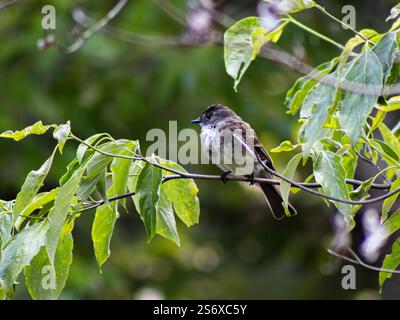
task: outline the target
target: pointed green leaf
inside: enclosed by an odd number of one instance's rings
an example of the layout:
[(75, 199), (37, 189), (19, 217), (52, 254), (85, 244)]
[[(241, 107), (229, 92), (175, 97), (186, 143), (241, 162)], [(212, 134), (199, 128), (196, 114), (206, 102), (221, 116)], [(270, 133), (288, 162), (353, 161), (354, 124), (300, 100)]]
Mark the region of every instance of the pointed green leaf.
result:
[(54, 202), (54, 206), (49, 213), (48, 217), (49, 225), (49, 229), (47, 233), (46, 247), (50, 262), (54, 265), (54, 260), (63, 225), (66, 220), (68, 213), (70, 205), (78, 189), (79, 184), (82, 178), (83, 173), (85, 169), (84, 165), (72, 174), (71, 178), (61, 187), (56, 197)]
[(271, 149), (271, 152), (274, 153), (289, 152), (294, 150), (300, 145), (294, 145), (289, 141), (283, 141), (278, 147)]
[[(393, 245), (391, 254), (385, 256), (382, 266), (382, 269), (391, 270), (395, 270), (400, 264), (400, 239), (397, 239), (395, 243)], [(380, 288), (382, 289), (384, 282), (392, 277), (392, 273), (388, 272), (383, 272), (382, 270), (379, 274), (379, 280)]]
[(376, 88), (380, 88), (382, 86), (383, 76), (383, 69), (381, 63), (375, 53), (366, 45), (363, 53), (358, 56), (351, 64), (344, 77), (348, 84), (354, 84), (359, 89), (363, 90), (364, 94), (355, 93), (350, 91), (344, 91), (339, 106), (339, 117), (338, 117), (340, 126), (348, 135), (353, 145), (357, 143), (361, 135), (362, 130), (367, 120), (377, 101), (378, 95), (372, 95), (368, 86), (372, 85)]
[(42, 186), (45, 179), (51, 167), (55, 153), (55, 149), (50, 157), (38, 170), (32, 171), (29, 173), (21, 189), (16, 198), (13, 214), (14, 218), (13, 217), (14, 223), (18, 217), (21, 213), (33, 200), (39, 190)]
[[(115, 223), (119, 216), (116, 203), (108, 203), (110, 204), (105, 204), (97, 208), (92, 228), (92, 238), (96, 259), (98, 263), (100, 269), (110, 256), (110, 245), (112, 236), (114, 229)], [(111, 197), (115, 195), (114, 187), (111, 187), (108, 192), (108, 196)]]
[(71, 127), (69, 122), (65, 123), (67, 124), (63, 124), (59, 126), (55, 129), (53, 133), (53, 137), (57, 140), (58, 140), (58, 144), (61, 155), (62, 154), (64, 146), (68, 138), (71, 131)]
[(42, 121), (38, 121), (33, 125), (26, 128), (20, 131), (7, 131), (0, 134), (1, 139), (2, 138), (7, 138), (12, 139), (16, 141), (19, 141), (30, 135), (40, 135), (44, 134), (49, 130), (47, 129), (57, 127), (54, 125), (43, 125)]
[(156, 233), (157, 206), (156, 206), (159, 199), (159, 195), (162, 179), (162, 173), (161, 169), (146, 163), (144, 167), (141, 171), (137, 181), (136, 191), (136, 195), (138, 199), (139, 209), (139, 213), (144, 223), (148, 238), (150, 241)]
[(59, 190), (59, 187), (48, 192), (41, 193), (36, 195), (32, 201), (26, 206), (17, 218), (16, 222), (15, 223), (16, 228), (18, 229), (25, 220), (27, 217), (31, 215), (31, 213), (49, 203), (53, 201), (55, 198)]
[[(289, 162), (283, 173), (283, 176), (287, 177), (288, 179), (292, 179), (297, 169), (299, 163), (302, 158), (302, 154), (300, 153), (293, 157)], [(287, 183), (288, 182), (282, 180), (281, 182), (280, 189), (284, 207), (287, 216), (291, 216), (291, 214), (288, 207), (290, 190), (291, 188), (291, 184)]]

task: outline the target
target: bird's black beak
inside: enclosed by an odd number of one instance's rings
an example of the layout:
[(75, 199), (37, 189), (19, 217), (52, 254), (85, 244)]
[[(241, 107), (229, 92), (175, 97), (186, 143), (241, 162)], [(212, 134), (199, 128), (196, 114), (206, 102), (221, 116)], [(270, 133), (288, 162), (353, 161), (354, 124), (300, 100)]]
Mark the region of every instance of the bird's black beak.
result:
[(199, 118), (192, 120), (191, 123), (197, 124), (202, 122), (200, 118)]

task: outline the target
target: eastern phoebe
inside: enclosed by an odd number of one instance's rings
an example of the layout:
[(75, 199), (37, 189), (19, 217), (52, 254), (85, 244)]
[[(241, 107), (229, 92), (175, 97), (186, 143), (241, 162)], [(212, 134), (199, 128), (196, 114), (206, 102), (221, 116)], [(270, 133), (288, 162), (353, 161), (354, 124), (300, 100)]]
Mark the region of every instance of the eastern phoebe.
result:
[[(268, 153), (259, 140), (256, 134), (249, 124), (245, 122), (233, 111), (227, 107), (219, 104), (209, 105), (198, 119), (193, 120), (192, 123), (197, 123), (201, 125), (201, 142), (202, 148), (206, 155), (211, 159), (213, 164), (215, 164), (224, 171), (223, 177), (230, 173), (237, 175), (248, 175), (250, 183), (252, 177), (266, 178), (271, 179), (271, 174), (265, 170), (259, 162), (257, 158), (264, 162), (268, 167), (274, 170), (272, 160)], [(282, 219), (285, 215), (282, 198), (279, 190), (275, 185), (269, 184), (259, 184), (266, 198), (269, 207), (273, 216), (277, 219)], [(288, 209), (293, 216), (296, 212), (293, 206), (289, 204)]]

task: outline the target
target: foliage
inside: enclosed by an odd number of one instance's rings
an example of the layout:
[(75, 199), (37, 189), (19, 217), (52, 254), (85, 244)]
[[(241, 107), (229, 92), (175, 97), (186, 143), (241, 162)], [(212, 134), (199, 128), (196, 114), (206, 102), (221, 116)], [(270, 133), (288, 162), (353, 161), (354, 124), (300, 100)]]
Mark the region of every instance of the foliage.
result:
[[(117, 140), (108, 135), (95, 135), (83, 141), (73, 135), (69, 124), (46, 126), (40, 123), (16, 132), (5, 132), (2, 137), (18, 141), (32, 134), (45, 134), (50, 128), (54, 128), (54, 138), (58, 140), (58, 144), (51, 156), (39, 169), (29, 173), (15, 200), (2, 203), (0, 215), (1, 239), (0, 283), (3, 297), (12, 295), (13, 287), (21, 272), (25, 273), (26, 285), (33, 299), (56, 299), (60, 295), (68, 277), (69, 268), (72, 262), (73, 241), (72, 232), (76, 220), (87, 210), (97, 208), (92, 230), (92, 236), (95, 255), (100, 268), (110, 257), (110, 244), (115, 224), (119, 216), (119, 209), (125, 207), (125, 199), (132, 197), (148, 234), (148, 241), (158, 234), (180, 245), (174, 213), (188, 226), (198, 223), (199, 213), (199, 203), (197, 197), (197, 188), (192, 180), (179, 181), (163, 181), (170, 173), (169, 168), (179, 172), (185, 172), (178, 164), (157, 157), (145, 158), (140, 155), (139, 141)], [(59, 186), (48, 192), (38, 193), (48, 174), (57, 151), (61, 152), (67, 140), (73, 140), (79, 143), (75, 157), (67, 167), (67, 172), (61, 177)], [(43, 274), (47, 269), (49, 286), (43, 285)], [(121, 199), (113, 199), (116, 195)]]
[[(178, 179), (164, 182), (164, 178), (175, 171), (186, 172), (180, 165), (158, 157), (141, 158), (138, 141), (113, 139), (109, 134), (96, 134), (83, 141), (72, 134), (70, 124), (44, 125), (40, 121), (22, 131), (5, 131), (0, 136), (18, 141), (30, 135), (41, 135), (52, 129), (58, 145), (40, 168), (29, 173), (14, 201), (0, 201), (0, 298), (11, 298), (20, 273), (25, 273), (25, 283), (33, 299), (57, 299), (65, 285), (72, 260), (73, 242), (72, 231), (79, 218), (90, 209), (96, 209), (91, 236), (99, 269), (109, 258), (111, 241), (116, 223), (126, 207), (125, 200), (131, 198), (144, 225), (149, 241), (158, 234), (180, 245), (175, 216), (188, 226), (198, 223), (199, 213), (198, 188), (192, 179)], [(374, 89), (397, 81), (398, 67), (395, 61), (399, 46), (398, 31), (400, 19), (395, 21), (389, 32), (382, 34), (372, 30), (362, 30), (345, 45), (341, 55), (321, 65), (308, 75), (298, 80), (288, 93), (285, 102), (289, 114), (295, 115), (300, 112), (301, 125), (296, 142), (284, 141), (273, 152), (290, 152), (301, 146), (302, 152), (292, 157), (284, 171), (284, 176), (293, 179), (301, 161), (312, 161), (313, 176), (321, 185), (320, 193), (342, 200), (355, 201), (370, 198), (369, 191), (378, 174), (367, 180), (360, 187), (350, 187), (345, 180), (354, 178), (360, 151), (372, 162), (382, 161), (394, 170), (385, 168), (385, 173), (392, 183), (390, 191), (395, 193), (382, 203), (382, 223), (392, 234), (400, 228), (398, 214), (389, 215), (397, 199), (400, 179), (398, 169), (400, 155), (399, 132), (386, 126), (383, 122), (389, 113), (399, 109), (399, 98), (390, 96), (386, 91), (377, 93)], [(272, 30), (266, 30), (258, 17), (244, 18), (225, 32), (225, 60), (227, 72), (235, 81), (235, 90), (252, 61), (262, 52), (263, 45), (279, 41), (286, 27), (291, 23), (299, 25), (293, 17), (285, 15), (313, 7), (322, 10), (314, 1), (281, 1), (279, 24)], [(52, 190), (40, 191), (53, 165), (58, 152), (62, 153), (67, 139), (79, 142), (75, 158), (70, 162), (64, 175)], [(349, 232), (354, 226), (354, 216), (361, 205), (332, 201), (346, 218)], [(400, 264), (398, 240), (382, 264), (384, 269), (393, 269)], [(44, 290), (41, 275), (46, 265), (54, 288)], [(291, 185), (283, 180), (281, 188), (286, 208)], [(169, 84), (174, 76), (167, 68), (163, 82)], [(380, 286), (392, 275), (385, 271), (380, 274)], [(109, 58), (113, 49), (101, 51), (102, 55), (105, 60)], [(398, 7), (392, 10), (391, 19), (398, 19)], [(201, 57), (201, 69), (211, 70), (206, 68)]]
[[(396, 57), (400, 52), (399, 25), (395, 22), (388, 32), (379, 35), (376, 31), (366, 30), (356, 34), (344, 47), (341, 55), (321, 65), (309, 74), (297, 81), (286, 97), (286, 105), (289, 114), (295, 115), (300, 111), (300, 121), (302, 125), (298, 135), (298, 142), (302, 148), (303, 164), (311, 157), (315, 180), (322, 186), (321, 193), (334, 199), (346, 200), (341, 202), (331, 201), (344, 216), (347, 224), (347, 230), (351, 231), (355, 226), (354, 215), (361, 207), (350, 200), (366, 199), (370, 197), (368, 191), (374, 178), (364, 181), (362, 196), (359, 194), (361, 189), (351, 189), (346, 183), (346, 179), (353, 179), (359, 160), (360, 150), (370, 150), (364, 154), (372, 163), (380, 159), (389, 167), (394, 166), (395, 170), (389, 172), (392, 183), (391, 191), (395, 194), (385, 200), (382, 207), (382, 223), (384, 223), (398, 196), (400, 172), (399, 168), (400, 146), (399, 137), (383, 123), (388, 110), (396, 110), (396, 98), (388, 94), (389, 85), (398, 80), (398, 66)], [(235, 89), (252, 61), (261, 51), (261, 47), (272, 39), (278, 41), (277, 29), (280, 37), (288, 22), (303, 26), (288, 13), (314, 7), (326, 13), (324, 8), (312, 2), (307, 6), (301, 1), (291, 1), (290, 4), (281, 4), (287, 10), (280, 10), (279, 26), (272, 30), (265, 29), (257, 18), (251, 17), (239, 21), (226, 32), (225, 41), (225, 60), (227, 73), (235, 79)], [(396, 268), (400, 263), (398, 252), (398, 244), (394, 244), (392, 255), (387, 256), (383, 264), (383, 268), (391, 267)], [(299, 155), (295, 155), (289, 163), (286, 172), (286, 177), (292, 177), (299, 161)], [(273, 152), (290, 152), (296, 147), (286, 140)], [(380, 287), (391, 274), (382, 272), (380, 276)], [(389, 19), (398, 18), (398, 6), (393, 9)], [(283, 185), (285, 204), (287, 200), (287, 184)], [(376, 139), (379, 132), (383, 139)], [(326, 40), (324, 35), (319, 36)]]

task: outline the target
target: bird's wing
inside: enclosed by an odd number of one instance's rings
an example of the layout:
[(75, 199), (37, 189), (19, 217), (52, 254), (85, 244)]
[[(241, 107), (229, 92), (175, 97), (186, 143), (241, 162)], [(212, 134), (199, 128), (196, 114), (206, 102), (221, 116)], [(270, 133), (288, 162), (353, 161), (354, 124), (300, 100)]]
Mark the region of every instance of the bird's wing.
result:
[[(249, 153), (253, 155), (254, 159), (257, 161), (258, 158), (266, 164), (270, 169), (274, 170), (273, 162), (270, 156), (267, 151), (258, 138), (254, 130), (245, 122), (241, 122), (240, 125), (230, 127), (233, 131), (232, 135), (236, 141), (238, 141)], [(254, 148), (249, 147), (248, 142), (247, 144), (248, 139), (252, 139)], [(240, 129), (241, 135), (234, 131), (236, 129)], [(247, 135), (247, 140), (246, 138)]]

